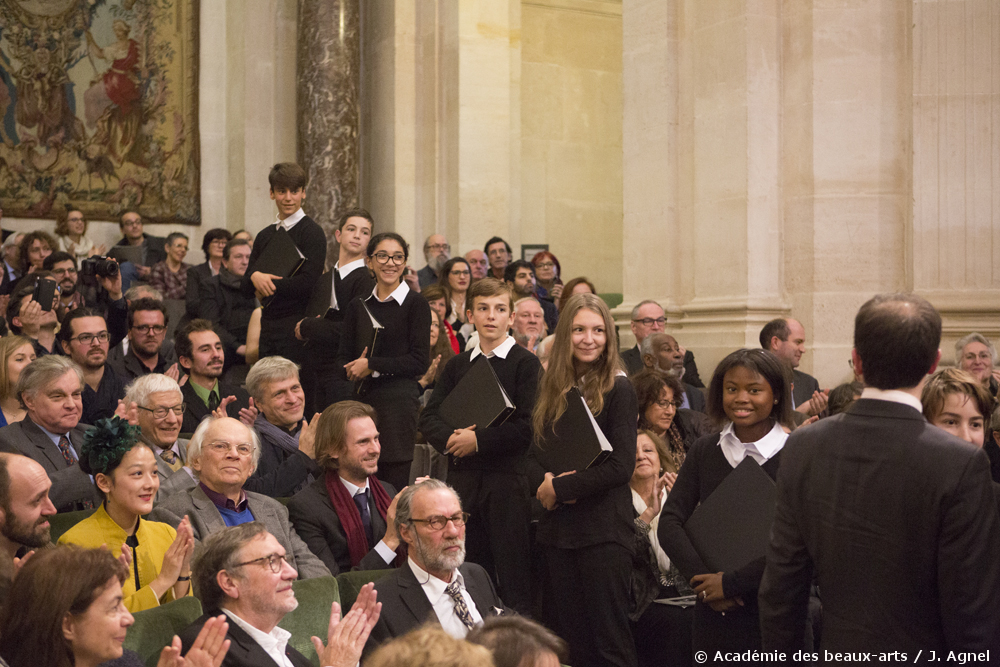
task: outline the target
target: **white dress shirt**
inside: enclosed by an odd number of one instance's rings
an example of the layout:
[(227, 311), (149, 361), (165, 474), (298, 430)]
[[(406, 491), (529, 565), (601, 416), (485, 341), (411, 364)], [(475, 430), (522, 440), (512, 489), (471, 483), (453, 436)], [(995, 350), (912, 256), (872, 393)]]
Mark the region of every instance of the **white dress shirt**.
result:
[[(387, 564), (391, 563), (397, 554), (381, 539), (374, 548)], [(365, 480), (365, 485), (360, 487), (346, 480), (338, 475), (338, 478), (349, 493), (352, 498), (368, 488), (368, 479)]]
[(781, 426), (776, 422), (770, 431), (763, 437), (755, 443), (742, 443), (736, 435), (733, 423), (729, 422), (721, 431), (719, 444), (727, 460), (733, 468), (737, 467), (747, 455), (751, 456), (758, 464), (762, 465), (782, 449), (788, 437)]
[(276, 625), (270, 633), (265, 633), (245, 621), (228, 609), (223, 609), (224, 613), (237, 625), (247, 633), (253, 640), (257, 642), (279, 667), (295, 667), (286, 654), (288, 641), (292, 634)]
[[(455, 608), (455, 601), (445, 590), (449, 584), (426, 572), (409, 557), (408, 564), (429, 601), (443, 629), (451, 636), (457, 639), (464, 639), (468, 632), (467, 628), (458, 617)], [(465, 585), (461, 572), (456, 568), (452, 576), (458, 584), (473, 621), (476, 626), (483, 624), (483, 619)]]
[(922, 413), (922, 402), (910, 393), (898, 390), (882, 390), (872, 387), (864, 387), (861, 398), (887, 401), (894, 402), (910, 406)]
[[(365, 267), (365, 258), (360, 259), (350, 262), (343, 267), (339, 267), (339, 262), (335, 265), (334, 269), (341, 280), (345, 279), (351, 273), (356, 270)], [(335, 287), (331, 290), (331, 299), (330, 308), (335, 310), (339, 309)], [(330, 279), (333, 280), (333, 275)], [(336, 281), (334, 281), (334, 287)]]
[(279, 219), (276, 219), (275, 227), (284, 227), (285, 231), (290, 231), (299, 221), (305, 217), (305, 213), (301, 207), (295, 212), (283, 220)]

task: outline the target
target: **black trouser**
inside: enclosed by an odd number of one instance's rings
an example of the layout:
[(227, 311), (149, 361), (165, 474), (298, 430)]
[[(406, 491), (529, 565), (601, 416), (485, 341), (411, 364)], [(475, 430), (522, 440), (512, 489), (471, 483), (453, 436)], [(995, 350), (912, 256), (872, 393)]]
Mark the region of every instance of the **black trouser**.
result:
[(362, 387), (360, 399), (373, 407), (376, 412), (381, 449), (378, 478), (392, 484), (399, 491), (408, 484), (410, 464), (413, 460), (419, 403), (420, 386), (416, 380), (399, 378), (368, 378)]
[(603, 543), (575, 549), (565, 549), (548, 546), (546, 550), (550, 580), (559, 622), (559, 634), (569, 643), (573, 667), (601, 667), (611, 665), (626, 667), (636, 667), (637, 660), (628, 613), (630, 605), (630, 580), (632, 565), (632, 555), (627, 547), (614, 543)]
[(294, 334), (295, 327), (302, 316), (291, 316), (275, 319), (268, 319), (265, 314), (262, 318), (259, 345), (259, 358), (270, 356), (281, 356), (300, 364), (303, 360), (305, 343), (297, 339)]
[(506, 605), (523, 615), (530, 616), (532, 606), (530, 544), (529, 535), (530, 511), (527, 480), (525, 476), (510, 472), (495, 472), (472, 470), (459, 470), (449, 467), (448, 481), (459, 494), (464, 510), (471, 515), (466, 530), (466, 560), (483, 566), (496, 583), (499, 595)]
[[(637, 621), (633, 623), (633, 634), (640, 667), (681, 666), (693, 665), (692, 636), (693, 607), (684, 608), (652, 602)], [(662, 590), (661, 597), (675, 597), (679, 594), (674, 587)]]
[(709, 657), (707, 664), (715, 664), (713, 657), (718, 652), (743, 652), (749, 650), (760, 650), (762, 646), (757, 602), (755, 593), (753, 597), (743, 596), (745, 605), (723, 613), (712, 610), (710, 606), (699, 602), (695, 607), (692, 630), (692, 642), (693, 650), (706, 652)]

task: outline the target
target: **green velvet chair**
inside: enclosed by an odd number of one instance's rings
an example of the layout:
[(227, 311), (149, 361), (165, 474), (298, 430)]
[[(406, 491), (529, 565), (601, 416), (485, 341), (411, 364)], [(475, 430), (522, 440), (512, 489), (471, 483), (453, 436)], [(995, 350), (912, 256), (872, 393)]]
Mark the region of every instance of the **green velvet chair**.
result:
[(188, 596), (162, 605), (156, 608), (134, 613), (135, 622), (127, 631), (124, 647), (136, 652), (146, 664), (152, 667), (157, 664), (161, 650), (172, 641), (173, 637), (200, 617), (203, 613), (200, 601), (196, 598)]
[(292, 634), (289, 644), (305, 656), (315, 665), (319, 666), (319, 660), (311, 641), (313, 635), (325, 640), (329, 623), (331, 606), (334, 601), (340, 602), (339, 590), (337, 579), (331, 576), (295, 581), (292, 586), (299, 606), (294, 610), (286, 615), (278, 625)]
[(50, 538), (52, 543), (56, 544), (61, 536), (78, 523), (92, 515), (95, 509), (77, 511), (60, 513), (54, 515), (49, 518), (50, 528)]
[(601, 293), (597, 295), (603, 299), (610, 309), (613, 309), (617, 307), (623, 302), (624, 298), (622, 293)]
[(342, 607), (342, 613), (347, 613), (351, 608), (356, 600), (361, 588), (367, 583), (376, 581), (382, 577), (392, 572), (394, 568), (370, 570), (364, 570), (343, 572), (337, 575), (337, 579), (340, 593), (340, 600)]

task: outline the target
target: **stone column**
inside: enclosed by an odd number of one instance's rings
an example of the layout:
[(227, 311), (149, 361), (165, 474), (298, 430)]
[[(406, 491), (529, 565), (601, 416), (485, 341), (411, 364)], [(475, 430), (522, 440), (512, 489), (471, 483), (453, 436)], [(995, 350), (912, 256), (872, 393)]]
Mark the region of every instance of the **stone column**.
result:
[(337, 248), (333, 233), (336, 221), (342, 211), (358, 205), (359, 183), (360, 18), (358, 0), (299, 0), (298, 24), (297, 85), (298, 130), (297, 159), (308, 174), (306, 210), (325, 229), (328, 239), (328, 262), (333, 265)]

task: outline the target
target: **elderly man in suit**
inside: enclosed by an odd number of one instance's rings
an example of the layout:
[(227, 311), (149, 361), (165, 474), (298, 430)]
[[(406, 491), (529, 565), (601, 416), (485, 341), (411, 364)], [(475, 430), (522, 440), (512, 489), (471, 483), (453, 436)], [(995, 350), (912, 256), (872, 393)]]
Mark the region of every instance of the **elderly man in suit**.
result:
[(430, 620), (437, 620), (448, 634), (460, 640), (486, 617), (508, 614), (484, 568), (472, 563), (465, 563), (465, 515), (458, 494), (445, 483), (435, 479), (429, 479), (403, 489), (397, 501), (395, 524), (401, 538), (408, 546), (408, 562), (377, 581), (375, 589), (382, 604), (382, 614), (369, 639), (366, 652), (373, 650), (381, 643), (402, 635)]
[(67, 357), (48, 355), (34, 361), (22, 370), (16, 389), (19, 399), (26, 408), (26, 418), (0, 429), (0, 451), (23, 454), (33, 459), (43, 467), (52, 482), (50, 497), (57, 510), (63, 512), (94, 508), (100, 500), (97, 490), (89, 476), (82, 471), (78, 465), (79, 453), (87, 426), (79, 424), (82, 413), (83, 378), (81, 370)]
[[(290, 633), (278, 626), (285, 615), (298, 605), (292, 585), (297, 573), (281, 543), (259, 521), (221, 529), (206, 541), (192, 568), (193, 581), (206, 614), (180, 633), (184, 653), (190, 650), (201, 630), (210, 619), (222, 613), (228, 623), (227, 638), (231, 643), (221, 666), (226, 667), (309, 667), (312, 663), (289, 644)], [(352, 609), (345, 617), (329, 626), (326, 646), (313, 637), (321, 666), (357, 665), (370, 630), (378, 619), (380, 609), (371, 583), (362, 588)], [(333, 603), (332, 613), (339, 618), (340, 604)]]
[(759, 596), (763, 649), (785, 651), (789, 656), (802, 647), (809, 593), (815, 577), (824, 601), (821, 649), (838, 652), (872, 651), (945, 656), (948, 651), (1000, 651), (1000, 526), (985, 452), (927, 423), (921, 412), (921, 385), (940, 360), (941, 317), (925, 299), (912, 294), (877, 295), (862, 306), (856, 317), (852, 360), (866, 383), (861, 397), (847, 411), (792, 434), (785, 445), (778, 477), (778, 502)]
[(681, 397), (681, 408), (695, 410), (702, 413), (706, 412), (706, 404), (704, 394), (696, 387), (682, 380), (685, 374), (684, 359), (684, 354), (675, 338), (667, 333), (652, 333), (643, 340), (640, 346), (643, 362), (645, 366), (677, 378), (682, 384), (684, 388), (684, 393)]
[(302, 579), (330, 575), (329, 570), (308, 548), (289, 523), (287, 511), (283, 505), (272, 498), (244, 490), (243, 486), (257, 465), (260, 455), (259, 439), (252, 429), (235, 419), (210, 417), (201, 423), (188, 444), (188, 461), (199, 481), (198, 486), (163, 499), (150, 514), (150, 520), (161, 521), (176, 527), (185, 515), (189, 517), (196, 543), (224, 527), (259, 521), (274, 535), (286, 553), (286, 558)]
[(135, 405), (134, 415), (141, 429), (141, 438), (153, 451), (156, 457), (158, 475), (162, 484), (175, 473), (183, 471), (187, 460), (187, 440), (179, 438), (185, 407), (181, 390), (176, 381), (164, 374), (148, 374), (134, 380), (127, 388), (125, 398), (126, 405)]
[(396, 560), (400, 542), (394, 523), (398, 496), (392, 486), (376, 478), (380, 448), (374, 408), (358, 401), (343, 401), (326, 408), (316, 428), (316, 454), (318, 464), (324, 469), (324, 473), (294, 496), (288, 505), (289, 517), (298, 534), (334, 574), (354, 569), (367, 570), (389, 568)]

